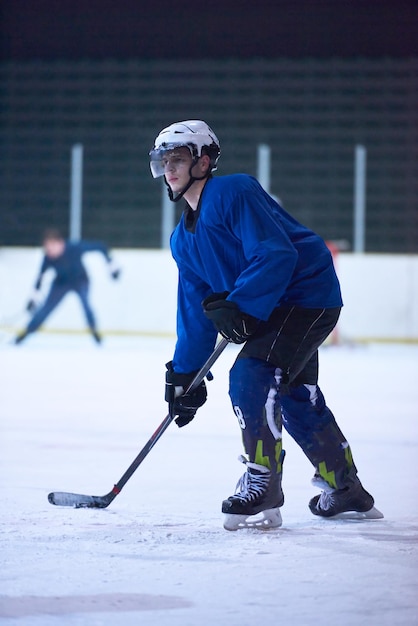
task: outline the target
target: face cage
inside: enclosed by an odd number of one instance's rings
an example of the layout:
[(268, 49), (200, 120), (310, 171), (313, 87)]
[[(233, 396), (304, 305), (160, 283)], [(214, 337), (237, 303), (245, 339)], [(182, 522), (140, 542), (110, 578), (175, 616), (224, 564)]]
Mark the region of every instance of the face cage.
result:
[(199, 155), (198, 156), (197, 146), (193, 144), (187, 143), (163, 143), (160, 147), (155, 149), (151, 150), (149, 154), (150, 158), (150, 167), (153, 178), (157, 178), (165, 174), (165, 169), (162, 161), (165, 154), (172, 151), (182, 147), (188, 148), (190, 152), (193, 159), (197, 159)]

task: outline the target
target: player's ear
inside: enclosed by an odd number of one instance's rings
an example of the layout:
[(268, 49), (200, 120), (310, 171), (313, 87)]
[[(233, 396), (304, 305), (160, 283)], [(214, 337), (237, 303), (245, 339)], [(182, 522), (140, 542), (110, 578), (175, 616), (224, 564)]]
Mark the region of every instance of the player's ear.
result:
[(210, 170), (211, 166), (211, 163), (209, 155), (203, 153), (199, 160), (199, 165), (203, 174), (207, 174)]

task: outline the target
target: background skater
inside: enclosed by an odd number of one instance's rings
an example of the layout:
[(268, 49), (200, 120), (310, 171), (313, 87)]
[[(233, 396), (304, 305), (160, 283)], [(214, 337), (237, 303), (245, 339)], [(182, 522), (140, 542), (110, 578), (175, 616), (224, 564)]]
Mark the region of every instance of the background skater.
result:
[[(34, 291), (27, 305), (27, 310), (32, 313), (32, 317), (25, 330), (15, 338), (15, 343), (19, 344), (30, 334), (36, 331), (69, 292), (75, 292), (80, 300), (90, 332), (97, 343), (101, 343), (101, 337), (97, 330), (95, 316), (89, 301), (89, 293), (90, 281), (81, 257), (86, 253), (96, 251), (102, 253), (108, 263), (111, 277), (116, 280), (120, 275), (120, 271), (114, 263), (105, 244), (100, 242), (90, 241), (84, 241), (72, 242), (64, 239), (58, 230), (50, 229), (45, 232), (42, 241), (44, 256), (38, 277), (36, 281)], [(40, 291), (43, 277), (46, 271), (51, 268), (56, 272), (45, 301), (39, 306), (41, 295)]]

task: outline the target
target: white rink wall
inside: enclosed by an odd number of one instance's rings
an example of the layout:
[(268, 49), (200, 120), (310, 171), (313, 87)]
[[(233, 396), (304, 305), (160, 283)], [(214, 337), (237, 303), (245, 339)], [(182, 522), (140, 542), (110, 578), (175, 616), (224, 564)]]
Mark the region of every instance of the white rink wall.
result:
[(418, 255), (360, 254), (340, 253), (336, 262), (337, 272), (341, 282), (344, 304), (339, 324), (339, 330), (342, 340), (365, 341), (399, 341), (414, 342), (418, 341)]
[[(336, 261), (337, 271), (340, 277), (345, 305), (338, 326), (338, 334), (342, 341), (418, 341), (418, 255), (396, 255), (340, 253)], [(105, 334), (120, 333), (175, 335), (177, 271), (169, 250), (121, 250), (115, 249), (112, 255), (123, 270), (119, 281), (110, 280), (105, 259), (98, 253), (85, 254), (85, 264), (91, 278), (91, 301), (96, 314), (100, 330)], [(0, 251), (0, 327), (15, 330), (23, 326), (29, 317), (24, 312), (42, 261), (41, 248), (24, 248), (2, 247)], [(85, 330), (85, 322), (77, 297), (70, 294), (47, 320), (43, 330), (73, 332)], [(53, 276), (52, 272), (44, 277), (44, 292)]]

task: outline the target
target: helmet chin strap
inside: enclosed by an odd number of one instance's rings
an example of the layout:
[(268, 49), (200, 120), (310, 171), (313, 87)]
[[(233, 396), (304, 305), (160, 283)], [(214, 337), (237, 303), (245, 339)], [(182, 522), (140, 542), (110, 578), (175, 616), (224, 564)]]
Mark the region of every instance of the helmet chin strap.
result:
[(207, 173), (201, 177), (193, 177), (191, 172), (193, 168), (196, 164), (198, 162), (198, 158), (195, 158), (192, 163), (189, 170), (189, 174), (190, 178), (188, 182), (184, 188), (175, 196), (174, 196), (173, 192), (168, 183), (164, 175), (164, 181), (166, 185), (169, 198), (172, 202), (178, 202), (184, 195), (192, 185), (195, 181), (202, 180), (209, 177), (211, 172), (209, 168)]

